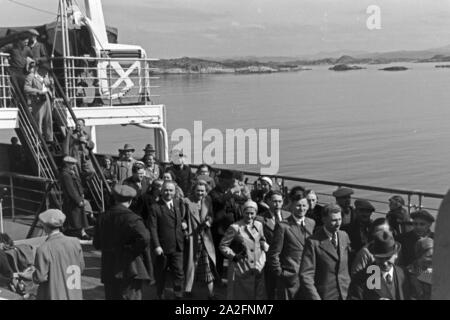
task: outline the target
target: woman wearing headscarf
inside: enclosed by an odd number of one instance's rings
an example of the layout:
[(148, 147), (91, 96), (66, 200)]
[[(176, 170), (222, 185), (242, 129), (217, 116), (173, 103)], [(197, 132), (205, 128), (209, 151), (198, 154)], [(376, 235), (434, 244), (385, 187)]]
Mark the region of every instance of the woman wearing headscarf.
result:
[(216, 254), (211, 232), (211, 227), (213, 219), (212, 202), (211, 198), (207, 195), (209, 184), (203, 180), (199, 180), (194, 184), (191, 195), (185, 199), (185, 203), (187, 215), (189, 237), (187, 243), (188, 250), (185, 250), (187, 263), (186, 274), (186, 284), (185, 291), (188, 295), (191, 293), (194, 281), (206, 283), (208, 288), (209, 299), (215, 299), (214, 292), (214, 281), (217, 277), (216, 266)]
[(265, 285), (263, 269), (266, 261), (266, 253), (269, 248), (263, 233), (263, 225), (259, 222), (255, 220), (257, 214), (258, 206), (255, 202), (249, 200), (243, 206), (243, 218), (230, 226), (227, 230), (220, 244), (219, 248), (222, 253), (230, 262), (228, 269), (228, 286), (227, 299), (232, 300), (257, 300), (266, 299), (265, 292)]

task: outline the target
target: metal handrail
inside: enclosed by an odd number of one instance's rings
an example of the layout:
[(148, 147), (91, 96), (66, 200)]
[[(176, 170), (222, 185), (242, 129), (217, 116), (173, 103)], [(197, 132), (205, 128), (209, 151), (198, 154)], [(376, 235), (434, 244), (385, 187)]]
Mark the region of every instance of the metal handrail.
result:
[(58, 173), (58, 169), (56, 165), (44, 138), (43, 137), (37, 125), (33, 119), (31, 112), (27, 109), (27, 103), (23, 95), (21, 90), (20, 90), (16, 79), (11, 78), (11, 83), (15, 93), (18, 97), (19, 101), (18, 105), (21, 111), (25, 113), (26, 117), (31, 120), (30, 123), (35, 133), (38, 138), (41, 145), (46, 154), (53, 173), (54, 173), (56, 177)]
[[(305, 178), (295, 177), (280, 175), (267, 175), (267, 177), (274, 179), (282, 180), (286, 180), (294, 182), (307, 183), (313, 184), (333, 186), (340, 187), (345, 187), (369, 191), (397, 194), (405, 195), (420, 196), (428, 198), (442, 199), (446, 196), (444, 194), (425, 192), (418, 190), (411, 190), (394, 188), (380, 187), (350, 183), (336, 182), (338, 181), (322, 180)], [(215, 166), (214, 170), (225, 170), (236, 171), (240, 172), (244, 175), (254, 177), (260, 177), (261, 174), (249, 171), (236, 170), (232, 170), (224, 168), (216, 168)], [(201, 165), (189, 165), (193, 168), (197, 168)]]
[[(77, 118), (72, 108), (71, 109), (70, 103), (67, 97), (64, 93), (64, 91), (55, 74), (51, 69), (51, 74), (54, 80), (56, 87), (57, 90), (61, 98), (63, 99), (64, 103), (63, 105), (66, 107), (69, 112), (73, 120), (76, 124)], [(101, 180), (106, 187), (107, 190), (110, 195), (112, 191), (105, 177), (95, 156), (92, 151), (93, 150), (89, 150), (89, 155), (92, 162), (94, 166), (96, 172), (100, 177)]]
[(124, 58), (116, 57), (118, 58), (104, 57), (89, 57), (71, 56), (68, 56), (64, 57), (54, 57), (49, 60), (71, 60), (92, 61), (130, 61), (151, 62), (155, 62), (160, 61), (160, 59), (154, 58), (134, 58), (132, 57), (128, 58)]
[(20, 174), (9, 172), (0, 172), (0, 177), (16, 178), (26, 180), (33, 182), (37, 182), (48, 183), (54, 182), (51, 180), (46, 178), (33, 176)]

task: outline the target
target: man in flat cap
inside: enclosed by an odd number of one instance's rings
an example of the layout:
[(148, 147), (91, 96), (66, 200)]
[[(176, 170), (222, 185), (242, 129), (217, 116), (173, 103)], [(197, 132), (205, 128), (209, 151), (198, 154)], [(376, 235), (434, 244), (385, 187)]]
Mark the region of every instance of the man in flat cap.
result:
[[(361, 248), (369, 242), (369, 236), (371, 221), (371, 217), (375, 209), (373, 205), (368, 201), (361, 199), (355, 200), (355, 220), (348, 225), (342, 227), (342, 230), (346, 232), (349, 236), (352, 245), (352, 249), (354, 253), (358, 252)], [(353, 260), (351, 256), (351, 261)]]
[(169, 269), (173, 276), (175, 298), (180, 300), (183, 296), (184, 281), (183, 256), (185, 241), (185, 233), (188, 227), (186, 221), (185, 207), (183, 202), (175, 198), (175, 184), (171, 181), (166, 181), (163, 185), (161, 198), (157, 203), (151, 206), (149, 217), (149, 227), (152, 238), (152, 242), (156, 257), (155, 266), (155, 273), (158, 299), (165, 299), (164, 295), (166, 274)]
[(60, 176), (60, 181), (63, 197), (63, 210), (67, 216), (65, 227), (65, 235), (74, 236), (84, 240), (90, 240), (90, 238), (84, 230), (89, 226), (87, 217), (84, 209), (85, 207), (84, 191), (82, 185), (81, 180), (77, 172), (76, 167), (78, 160), (67, 155), (63, 160), (64, 164)]
[(410, 265), (415, 259), (415, 248), (417, 241), (425, 237), (434, 238), (434, 234), (431, 230), (431, 225), (435, 222), (435, 218), (426, 210), (419, 210), (412, 213), (411, 218), (413, 219), (413, 223), (414, 229), (406, 233), (404, 233), (397, 237), (398, 242), (400, 242), (402, 246), (402, 262), (404, 266)]
[(407, 230), (407, 225), (410, 221), (410, 217), (407, 211), (404, 207), (405, 205), (405, 201), (402, 197), (398, 195), (393, 195), (389, 200), (389, 211), (386, 217), (391, 227), (394, 237), (398, 237), (401, 234), (411, 230)]
[(347, 291), (350, 283), (348, 255), (351, 249), (349, 237), (345, 232), (340, 230), (342, 219), (340, 206), (333, 204), (328, 204), (323, 211), (323, 220), (324, 226), (316, 231), (313, 236), (307, 239), (302, 259), (300, 270), (300, 280), (304, 298), (314, 300), (345, 300), (347, 297)]
[(136, 191), (132, 187), (116, 184), (113, 189), (115, 204), (104, 215), (100, 217), (96, 230), (96, 234), (94, 243), (95, 247), (102, 251), (101, 270), (101, 280), (104, 285), (106, 300), (142, 300), (142, 291), (145, 284), (149, 284), (154, 281), (153, 270), (150, 248), (150, 233), (146, 227), (142, 218), (130, 210), (129, 208), (133, 199), (136, 195)]
[(125, 144), (123, 149), (119, 149), (119, 153), (121, 154), (121, 158), (116, 162), (116, 166), (117, 178), (118, 183), (122, 183), (123, 181), (131, 176), (132, 176), (132, 170), (133, 166), (137, 160), (133, 158), (133, 155), (135, 151), (135, 148), (130, 144)]
[(44, 212), (39, 215), (39, 219), (43, 226), (45, 231), (48, 236), (44, 244), (37, 248), (34, 266), (35, 270), (32, 277), (34, 282), (39, 284), (37, 299), (42, 300), (82, 300), (81, 276), (85, 266), (82, 249), (79, 240), (75, 238), (65, 236), (60, 231), (65, 221), (66, 217), (60, 210), (52, 209)]
[(381, 231), (375, 234), (373, 242), (369, 245), (368, 249), (374, 258), (375, 263), (370, 265), (365, 269), (359, 272), (353, 277), (349, 290), (348, 300), (409, 300), (411, 297), (411, 290), (410, 283), (406, 271), (401, 267), (395, 265), (400, 248), (390, 231)]
[(354, 209), (351, 204), (351, 197), (354, 193), (353, 189), (345, 187), (341, 187), (332, 193), (335, 198), (337, 204), (341, 207), (342, 211), (342, 226), (345, 226), (349, 224), (353, 221), (354, 221), (355, 217)]

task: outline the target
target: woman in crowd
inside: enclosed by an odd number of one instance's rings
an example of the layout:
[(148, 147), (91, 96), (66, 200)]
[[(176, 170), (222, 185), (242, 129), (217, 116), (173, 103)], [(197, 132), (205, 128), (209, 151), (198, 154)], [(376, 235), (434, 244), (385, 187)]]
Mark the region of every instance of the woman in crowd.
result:
[(416, 257), (417, 259), (410, 265), (407, 268), (414, 298), (420, 300), (431, 300), (431, 289), (432, 267), (433, 248), (434, 242), (432, 238), (426, 237), (418, 240), (415, 247)]
[(103, 167), (102, 168), (103, 174), (105, 177), (108, 183), (111, 187), (117, 182), (116, 178), (116, 174), (115, 169), (113, 165), (113, 161), (111, 156), (105, 156), (103, 163)]
[(227, 230), (220, 244), (220, 250), (225, 257), (229, 259), (230, 263), (228, 270), (228, 278), (227, 299), (232, 300), (262, 300), (266, 298), (265, 293), (266, 293), (263, 269), (266, 261), (266, 253), (269, 247), (264, 236), (262, 223), (255, 221), (258, 208), (257, 204), (249, 199), (243, 206), (243, 218), (237, 222), (232, 224)]
[(211, 227), (213, 219), (212, 202), (211, 198), (207, 194), (209, 191), (209, 185), (204, 180), (199, 180), (194, 184), (191, 196), (185, 199), (189, 236), (187, 244), (188, 250), (184, 251), (187, 253), (186, 287), (185, 288), (186, 296), (190, 296), (194, 284), (194, 280), (206, 283), (208, 288), (209, 299), (215, 299), (214, 292), (214, 280), (217, 278), (215, 249), (211, 232)]
[(163, 181), (170, 181), (174, 183), (176, 188), (175, 193), (175, 198), (179, 199), (183, 199), (185, 195), (184, 194), (182, 189), (176, 184), (175, 179), (175, 174), (171, 171), (169, 170), (164, 173), (162, 177)]
[(206, 164), (203, 164), (198, 167), (198, 168), (195, 175), (195, 180), (204, 180), (209, 186), (211, 190), (215, 188), (216, 185), (213, 177), (211, 177), (211, 170), (210, 166)]

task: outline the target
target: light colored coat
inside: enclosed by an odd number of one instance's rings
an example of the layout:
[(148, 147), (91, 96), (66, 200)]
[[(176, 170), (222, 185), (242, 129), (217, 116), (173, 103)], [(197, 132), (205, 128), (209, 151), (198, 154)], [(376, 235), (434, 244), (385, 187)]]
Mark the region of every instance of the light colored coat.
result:
[[(243, 219), (229, 226), (220, 244), (219, 248), (223, 255), (229, 259), (230, 263), (228, 269), (228, 287), (227, 300), (260, 300), (266, 298), (265, 293), (266, 293), (263, 269), (266, 261), (266, 253), (269, 247), (264, 236), (263, 229), (263, 225), (255, 220), (253, 226), (245, 224)], [(231, 261), (235, 255), (239, 253), (233, 251), (233, 241), (244, 248), (246, 257), (238, 262)]]
[(40, 300), (82, 300), (81, 275), (85, 266), (82, 249), (78, 239), (64, 236), (62, 232), (48, 237), (44, 244), (39, 247), (36, 252), (35, 263), (36, 270), (33, 274), (33, 281), (39, 284), (37, 298)]

